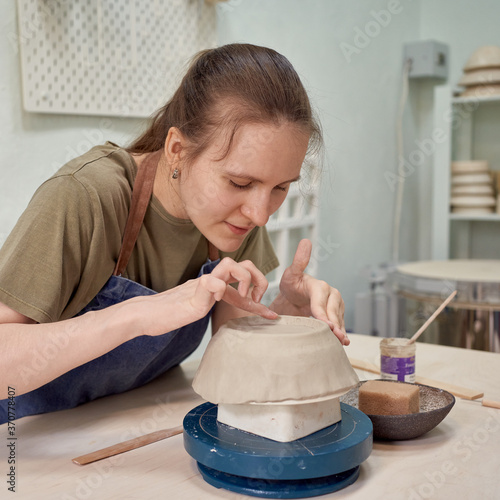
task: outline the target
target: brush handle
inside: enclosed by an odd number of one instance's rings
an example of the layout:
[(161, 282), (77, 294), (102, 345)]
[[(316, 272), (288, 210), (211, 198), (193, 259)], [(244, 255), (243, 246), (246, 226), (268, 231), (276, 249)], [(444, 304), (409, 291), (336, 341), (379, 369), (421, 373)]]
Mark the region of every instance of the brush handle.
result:
[(423, 333), (430, 324), (437, 316), (448, 304), (454, 297), (457, 293), (456, 289), (455, 291), (451, 293), (448, 297), (439, 307), (428, 319), (416, 333), (409, 340), (408, 344), (415, 342), (418, 337)]
[(183, 432), (183, 426), (176, 427), (153, 432), (121, 443), (116, 444), (100, 450), (72, 459), (75, 464), (84, 465), (125, 452), (159, 441)]

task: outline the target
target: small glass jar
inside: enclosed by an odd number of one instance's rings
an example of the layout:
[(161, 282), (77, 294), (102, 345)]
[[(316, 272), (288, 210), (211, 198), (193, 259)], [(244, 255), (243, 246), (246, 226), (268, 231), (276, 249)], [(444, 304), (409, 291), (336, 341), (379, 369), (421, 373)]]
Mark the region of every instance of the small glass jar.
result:
[(381, 363), (381, 378), (385, 380), (392, 380), (415, 383), (415, 363), (416, 343), (408, 343), (410, 339), (400, 338), (383, 338), (380, 343)]

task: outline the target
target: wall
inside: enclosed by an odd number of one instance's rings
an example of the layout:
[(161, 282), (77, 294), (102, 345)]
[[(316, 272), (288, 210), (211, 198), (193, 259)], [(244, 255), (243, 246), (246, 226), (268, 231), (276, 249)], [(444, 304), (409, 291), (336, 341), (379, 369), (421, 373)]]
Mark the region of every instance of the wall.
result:
[(2, 14), (3, 19), (0, 40), (0, 60), (3, 68), (0, 74), (0, 218), (0, 246), (24, 209), (38, 185), (53, 174), (56, 170), (70, 159), (107, 140), (119, 143), (125, 143), (140, 130), (142, 120), (126, 118), (42, 114), (23, 112), (21, 96), (21, 74), (18, 51), (17, 20), (15, 2), (6, 2)]
[[(450, 71), (447, 85), (455, 88), (462, 75), (462, 69), (471, 54), (478, 48), (485, 45), (500, 45), (500, 32), (497, 27), (500, 16), (500, 3), (495, 0), (482, 0), (478, 2), (470, 2), (466, 0), (422, 0), (420, 37), (424, 39), (437, 39), (450, 45)], [(476, 111), (473, 142), (474, 146), (473, 159), (488, 159), (492, 169), (500, 170), (500, 143), (498, 139), (500, 131), (500, 104), (482, 106)], [(470, 250), (472, 258), (500, 259), (500, 232), (498, 222), (477, 222), (472, 225)], [(429, 137), (432, 132), (432, 118), (433, 90), (434, 84), (428, 82), (417, 85), (420, 124), (418, 133), (422, 137)], [(431, 206), (422, 207), (420, 214), (419, 232), (421, 247), (419, 256), (424, 259), (429, 257), (430, 251)], [(431, 157), (419, 172), (419, 198), (422, 199), (439, 186), (431, 186)], [(452, 227), (452, 242), (451, 257), (457, 257), (452, 245), (463, 228), (455, 222)]]
[[(229, 7), (219, 26), (220, 42), (244, 41), (271, 46), (288, 57), (301, 75), (321, 118), (325, 133), (327, 161), (323, 175), (320, 209), (320, 244), (322, 249), (318, 276), (339, 288), (346, 302), (346, 321), (348, 328), (353, 326), (355, 293), (368, 287), (364, 277), (368, 268), (390, 260), (393, 221), (394, 185), (390, 174), (396, 171), (396, 116), (401, 84), (402, 43), (419, 38), (419, 2), (326, 0), (306, 1), (272, 0), (274, 1), (229, 2)], [(405, 209), (403, 214), (401, 255), (408, 260), (417, 258), (418, 233), (415, 229), (418, 224), (417, 179), (411, 176), (406, 183)], [(413, 135), (416, 120), (410, 111), (405, 118), (406, 130)], [(388, 5), (395, 7), (393, 15), (388, 12)]]
[[(320, 210), (320, 248), (319, 276), (340, 288), (346, 302), (346, 319), (348, 328), (353, 326), (355, 293), (367, 288), (365, 275), (370, 267), (391, 260), (391, 244), (393, 221), (394, 191), (389, 174), (396, 172), (396, 116), (401, 87), (402, 43), (431, 37), (449, 44), (451, 53), (450, 83), (458, 81), (463, 63), (473, 50), (483, 44), (500, 44), (497, 22), (500, 15), (500, 3), (493, 0), (470, 2), (466, 0), (306, 0), (229, 0), (218, 6), (219, 42), (245, 41), (271, 46), (288, 56), (303, 78), (321, 118), (325, 132), (327, 160), (323, 177)], [(14, 2), (7, 2), (4, 7), (0, 45), (0, 59), (3, 69), (0, 75), (0, 245), (38, 185), (68, 159), (105, 140), (124, 143), (141, 129), (142, 122), (135, 119), (33, 114), (23, 112), (20, 94), (21, 83), (16, 41), (17, 23)], [(404, 261), (429, 258), (431, 171), (430, 159), (406, 178), (400, 257)], [(432, 130), (432, 90), (439, 82), (412, 82), (404, 119), (406, 152), (412, 151)], [(388, 17), (385, 12), (390, 8), (395, 12)]]

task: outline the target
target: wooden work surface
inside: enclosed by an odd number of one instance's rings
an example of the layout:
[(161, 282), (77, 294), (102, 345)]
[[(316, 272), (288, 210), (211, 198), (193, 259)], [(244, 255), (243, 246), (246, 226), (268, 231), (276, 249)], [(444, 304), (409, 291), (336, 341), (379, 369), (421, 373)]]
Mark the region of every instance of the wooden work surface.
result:
[[(71, 410), (20, 419), (16, 424), (16, 493), (11, 497), (5, 477), (8, 471), (6, 451), (7, 425), (0, 426), (2, 444), (0, 456), (0, 498), (68, 500), (80, 499), (155, 500), (164, 498), (172, 500), (194, 500), (251, 498), (224, 490), (218, 490), (205, 483), (198, 472), (194, 460), (184, 451), (182, 434), (118, 456), (85, 466), (72, 464), (72, 458), (149, 432), (181, 424), (185, 413), (202, 402), (190, 387), (198, 363), (190, 361), (145, 387), (124, 394), (105, 398)], [(422, 498), (485, 499), (499, 498), (500, 442), (500, 410), (485, 408), (478, 402), (457, 399), (455, 406), (443, 422), (429, 433), (415, 440), (398, 442), (375, 442), (372, 453), (362, 465), (359, 479), (351, 486), (322, 498), (418, 500)], [(417, 374), (423, 376), (483, 391), (486, 398), (500, 400), (500, 354), (417, 343)], [(349, 356), (378, 364), (378, 339), (360, 335), (351, 335), (351, 345), (345, 349)], [(373, 374), (357, 370), (361, 380), (377, 377)]]

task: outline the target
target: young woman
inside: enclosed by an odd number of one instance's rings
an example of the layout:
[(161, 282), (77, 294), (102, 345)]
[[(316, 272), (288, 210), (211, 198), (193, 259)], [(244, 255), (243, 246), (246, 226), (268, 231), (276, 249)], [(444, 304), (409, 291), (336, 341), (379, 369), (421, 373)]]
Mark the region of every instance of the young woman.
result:
[(287, 59), (271, 49), (245, 44), (233, 44), (202, 52), (196, 57), (173, 97), (155, 116), (147, 131), (126, 150), (108, 142), (71, 161), (39, 188), (0, 252), (0, 400), (0, 423), (15, 407), (15, 417), (69, 408), (101, 396), (125, 391), (143, 384), (181, 362), (199, 345), (211, 315), (213, 333), (228, 319), (253, 313), (273, 320), (280, 314), (313, 316), (327, 322), (340, 340), (347, 345), (343, 322), (343, 302), (337, 290), (303, 273), (310, 259), (311, 243), (303, 239), (292, 263), (282, 277), (279, 295), (269, 308), (259, 303), (268, 285), (265, 275), (278, 265), (264, 225), (283, 202), (292, 183), (297, 181), (307, 152), (321, 144), (321, 134), (302, 83)]

